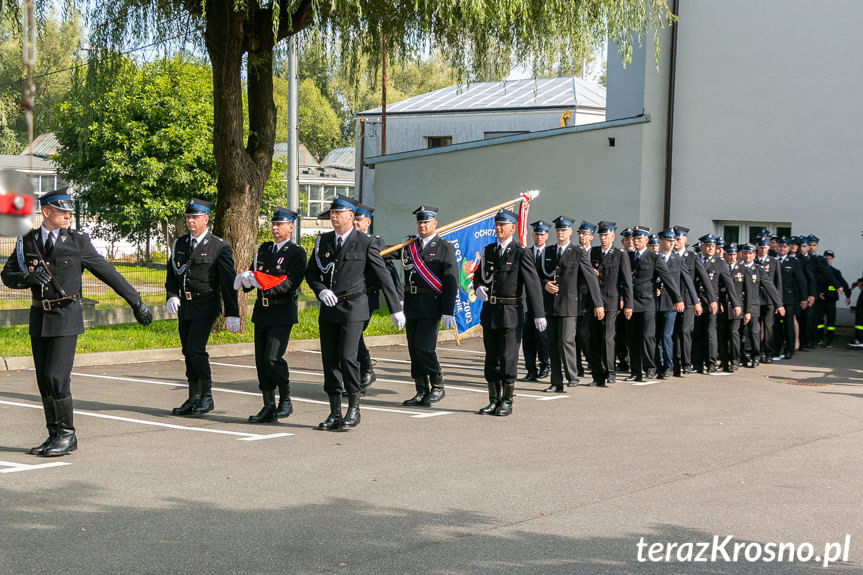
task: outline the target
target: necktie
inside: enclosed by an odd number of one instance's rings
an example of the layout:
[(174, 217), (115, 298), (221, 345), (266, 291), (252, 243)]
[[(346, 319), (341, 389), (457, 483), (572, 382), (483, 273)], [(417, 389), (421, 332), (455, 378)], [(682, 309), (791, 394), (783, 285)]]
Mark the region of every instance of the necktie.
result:
[(563, 248), (559, 247), (558, 250), (558, 257), (561, 257), (563, 253)]
[(198, 243), (196, 238), (192, 238), (191, 245), (191, 249), (193, 252), (196, 248), (197, 244)]
[(502, 245), (500, 244), (497, 245), (496, 254), (498, 259), (500, 259), (502, 255), (503, 251)]
[(53, 237), (53, 233), (49, 233), (46, 241), (44, 245), (45, 255), (46, 258), (50, 256), (53, 249), (54, 244)]
[(273, 248), (273, 254), (278, 253), (279, 249), (278, 245), (274, 243)]
[(343, 245), (341, 236), (340, 238), (339, 236), (337, 240), (336, 251), (338, 252), (342, 249), (342, 245)]

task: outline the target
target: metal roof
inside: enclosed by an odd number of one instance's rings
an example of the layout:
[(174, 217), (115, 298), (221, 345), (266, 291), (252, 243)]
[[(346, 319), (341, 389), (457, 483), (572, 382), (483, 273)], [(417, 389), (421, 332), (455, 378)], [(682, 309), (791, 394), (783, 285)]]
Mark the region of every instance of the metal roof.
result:
[[(605, 109), (606, 91), (604, 87), (575, 77), (560, 78), (516, 80), (500, 82), (484, 82), (474, 83), (467, 86), (456, 85), (413, 97), (387, 106), (387, 114), (410, 113), (439, 113), (457, 111), (479, 111), (484, 110), (587, 107)], [(373, 115), (381, 113), (381, 107), (362, 111), (359, 115)]]
[(33, 172), (46, 173), (55, 173), (56, 167), (53, 161), (36, 156), (20, 155), (0, 155), (0, 169), (11, 169), (27, 173), (31, 172), (31, 166)]
[[(319, 162), (315, 158), (302, 143), (298, 143), (298, 165), (303, 166), (320, 166)], [(274, 146), (274, 157), (282, 157), (287, 155), (288, 149), (288, 142), (277, 142)]]
[(32, 153), (30, 145), (26, 146), (20, 155), (33, 155), (39, 157), (46, 158), (57, 153), (59, 143), (55, 135), (51, 132), (47, 133), (41, 134), (34, 139), (32, 145)]
[(336, 148), (331, 150), (321, 162), (321, 166), (332, 168), (338, 168), (344, 170), (349, 170), (353, 171), (355, 168), (355, 148), (352, 146), (348, 147)]

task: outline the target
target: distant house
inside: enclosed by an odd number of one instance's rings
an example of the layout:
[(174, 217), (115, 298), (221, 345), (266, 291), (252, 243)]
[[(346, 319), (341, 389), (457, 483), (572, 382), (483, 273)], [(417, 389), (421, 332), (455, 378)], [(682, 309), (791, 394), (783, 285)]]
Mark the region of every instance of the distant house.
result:
[[(386, 155), (450, 146), (459, 144), (605, 121), (606, 92), (603, 86), (574, 77), (499, 82), (481, 82), (463, 86), (452, 86), (410, 98), (387, 106), (386, 139)], [(360, 165), (368, 158), (381, 155), (381, 107), (360, 112), (357, 122), (356, 152)], [(357, 186), (361, 201), (372, 206), (374, 202), (374, 168), (368, 165), (361, 171), (357, 170)]]
[(59, 143), (53, 133), (44, 133), (35, 138), (31, 146), (27, 146), (19, 155), (0, 155), (0, 170), (11, 169), (25, 174), (30, 178), (36, 194), (40, 196), (47, 192), (67, 186), (66, 182), (57, 175), (56, 165), (49, 157), (56, 153)]
[[(328, 208), (336, 193), (354, 197), (355, 179), (355, 152), (353, 147), (336, 148), (330, 151), (319, 163), (303, 144), (299, 144), (298, 156), (299, 170), (299, 190), (305, 204), (302, 214), (303, 219), (301, 230), (303, 235), (310, 235), (331, 229), (329, 220), (318, 220), (317, 216)], [(274, 149), (274, 157), (284, 157), (287, 153), (287, 142), (278, 142)]]

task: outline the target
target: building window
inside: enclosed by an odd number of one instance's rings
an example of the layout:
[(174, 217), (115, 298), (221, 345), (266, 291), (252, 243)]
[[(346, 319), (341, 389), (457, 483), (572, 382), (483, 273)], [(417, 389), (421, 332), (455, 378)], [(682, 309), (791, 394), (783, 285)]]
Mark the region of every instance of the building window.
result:
[(430, 136), (426, 137), (427, 147), (429, 149), (447, 146), (452, 144), (452, 136)]
[(717, 228), (723, 236), (726, 243), (746, 241), (754, 243), (761, 232), (766, 229), (771, 234), (790, 236), (791, 230), (791, 224), (786, 222), (752, 222), (730, 221), (718, 221)]
[(320, 184), (300, 184), (300, 193), (305, 195), (307, 200), (306, 205), (306, 210), (302, 217), (316, 218), (321, 213), (328, 209), (332, 201), (337, 193), (350, 197), (354, 196), (354, 189), (348, 186), (324, 185)]

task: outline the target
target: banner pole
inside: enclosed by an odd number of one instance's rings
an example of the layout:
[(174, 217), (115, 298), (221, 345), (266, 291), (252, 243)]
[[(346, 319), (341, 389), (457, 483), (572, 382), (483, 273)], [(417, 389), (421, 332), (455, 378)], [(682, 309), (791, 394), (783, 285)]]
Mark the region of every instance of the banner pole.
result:
[[(441, 234), (451, 229), (468, 222), (474, 219), (478, 219), (496, 212), (517, 202), (524, 201), (527, 194), (527, 201), (532, 200), (539, 196), (540, 190), (531, 190), (518, 197), (460, 219), (456, 221), (437, 228), (436, 233)], [(409, 240), (389, 247), (381, 251), (382, 256), (398, 250), (409, 244), (413, 240)]]

